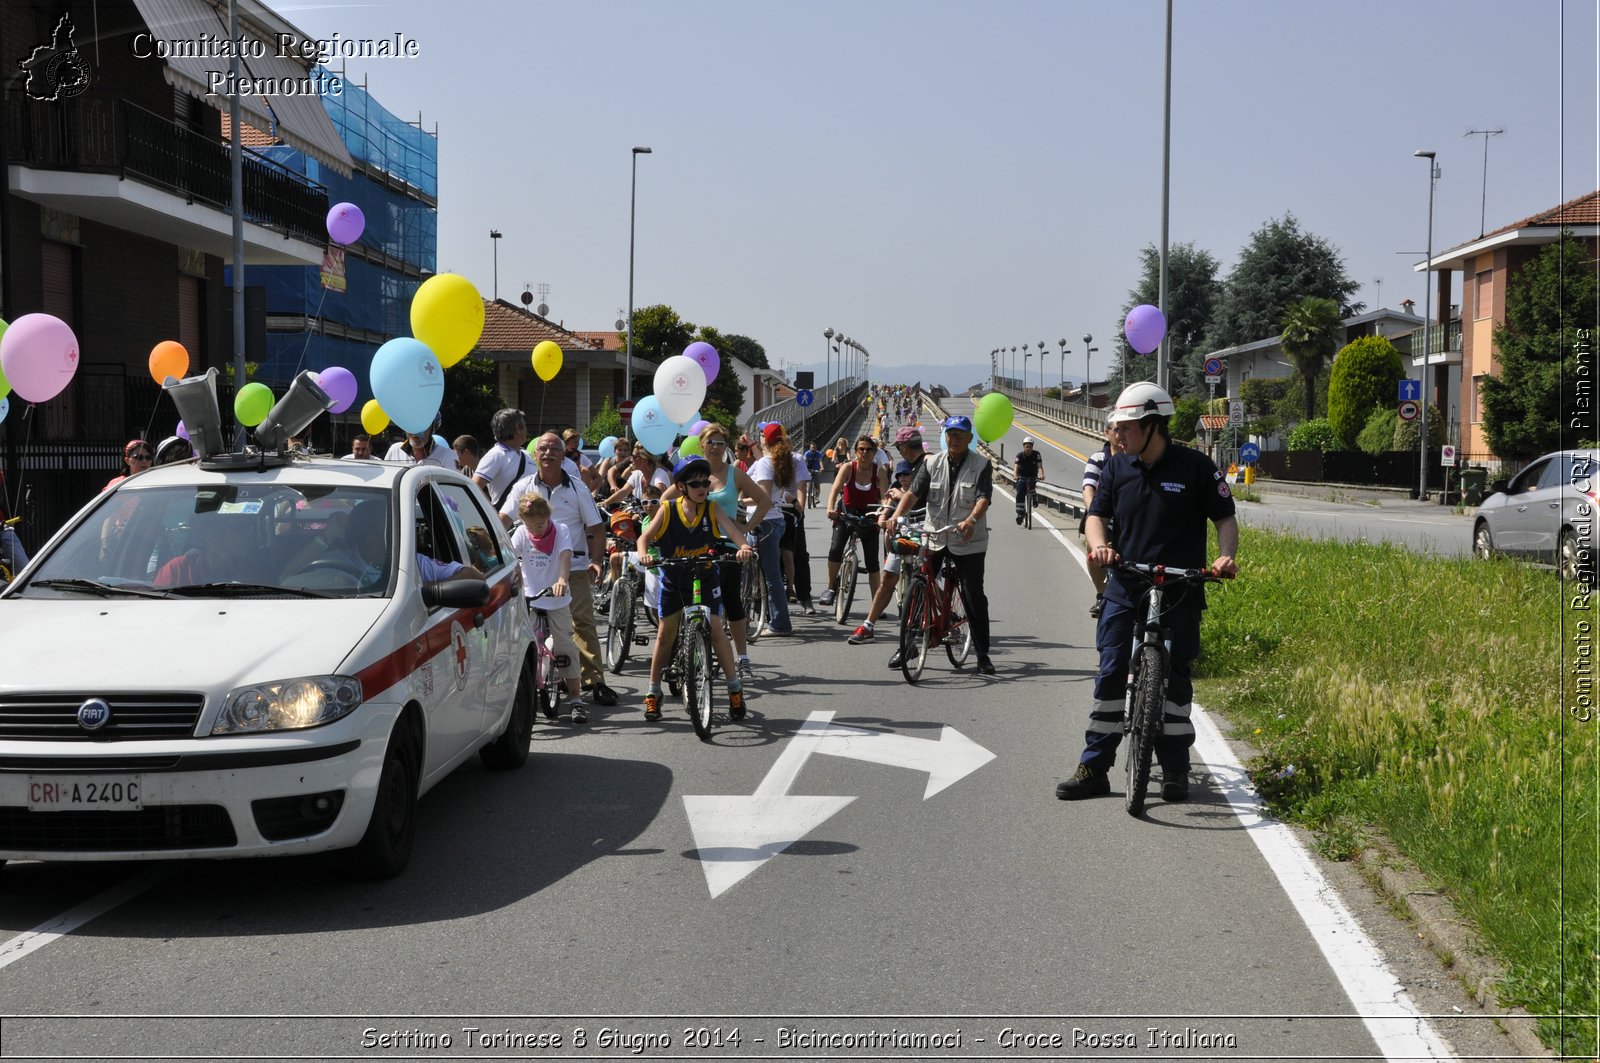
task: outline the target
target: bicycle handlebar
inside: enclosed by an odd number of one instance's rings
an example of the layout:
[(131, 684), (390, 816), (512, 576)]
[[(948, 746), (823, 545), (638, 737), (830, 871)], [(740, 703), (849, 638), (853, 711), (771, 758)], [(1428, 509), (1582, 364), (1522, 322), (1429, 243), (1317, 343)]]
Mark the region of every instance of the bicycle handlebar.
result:
[(1236, 578), (1233, 574), (1222, 575), (1208, 567), (1196, 569), (1136, 563), (1119, 560), (1107, 567), (1118, 574), (1132, 576), (1150, 584), (1219, 582)]

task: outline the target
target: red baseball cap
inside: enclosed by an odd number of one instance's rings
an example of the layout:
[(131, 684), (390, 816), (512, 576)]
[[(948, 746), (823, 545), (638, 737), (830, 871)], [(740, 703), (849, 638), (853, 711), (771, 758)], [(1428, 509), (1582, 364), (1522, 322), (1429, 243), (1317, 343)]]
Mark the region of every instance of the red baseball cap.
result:
[(762, 431), (763, 438), (768, 443), (775, 443), (781, 440), (784, 436), (784, 430), (781, 424), (773, 422), (767, 425)]

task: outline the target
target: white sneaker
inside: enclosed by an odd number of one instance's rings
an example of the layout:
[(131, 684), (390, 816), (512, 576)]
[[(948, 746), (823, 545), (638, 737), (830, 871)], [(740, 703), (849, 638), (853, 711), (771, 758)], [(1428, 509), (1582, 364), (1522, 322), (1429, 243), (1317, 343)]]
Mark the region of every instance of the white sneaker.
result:
[(748, 657), (740, 657), (737, 662), (737, 673), (741, 682), (748, 682), (753, 681), (754, 677), (751, 663)]
[(829, 588), (816, 598), (815, 604), (822, 607), (833, 606), (835, 599), (835, 593), (833, 589)]

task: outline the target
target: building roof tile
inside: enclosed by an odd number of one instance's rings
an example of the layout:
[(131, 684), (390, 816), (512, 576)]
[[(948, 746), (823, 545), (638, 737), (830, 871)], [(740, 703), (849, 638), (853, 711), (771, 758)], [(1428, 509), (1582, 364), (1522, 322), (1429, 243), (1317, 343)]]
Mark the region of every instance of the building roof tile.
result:
[(477, 347), (483, 351), (498, 352), (511, 351), (530, 352), (535, 345), (546, 340), (555, 342), (566, 352), (599, 352), (603, 348), (535, 313), (502, 300), (485, 299), (485, 326)]

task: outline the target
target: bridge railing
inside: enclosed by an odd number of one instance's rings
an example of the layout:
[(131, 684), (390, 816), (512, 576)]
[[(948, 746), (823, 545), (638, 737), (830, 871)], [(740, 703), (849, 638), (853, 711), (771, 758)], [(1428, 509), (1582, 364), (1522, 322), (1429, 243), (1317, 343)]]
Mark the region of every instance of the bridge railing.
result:
[(852, 377), (846, 377), (814, 390), (815, 400), (810, 407), (802, 408), (793, 397), (755, 411), (742, 427), (745, 432), (753, 434), (758, 423), (775, 422), (783, 425), (787, 434), (794, 440), (803, 423), (824, 426), (842, 418), (844, 410), (860, 400), (865, 384)]

